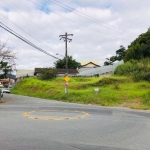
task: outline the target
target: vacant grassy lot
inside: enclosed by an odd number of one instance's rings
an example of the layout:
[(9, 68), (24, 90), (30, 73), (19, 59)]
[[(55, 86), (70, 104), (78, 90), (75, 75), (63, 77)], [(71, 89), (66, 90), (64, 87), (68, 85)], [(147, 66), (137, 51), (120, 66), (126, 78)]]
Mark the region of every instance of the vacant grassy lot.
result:
[[(136, 109), (150, 109), (150, 83), (146, 81), (134, 82), (128, 77), (110, 76), (112, 77), (96, 78), (86, 78), (80, 77), (72, 78), (69, 82), (69, 93), (67, 96), (65, 93), (65, 85), (64, 78), (57, 78), (52, 80), (44, 81), (40, 80), (36, 78), (29, 78), (25, 79), (16, 86), (11, 92), (12, 93), (16, 94), (29, 96), (42, 98), (70, 102), (78, 103), (91, 104), (105, 106), (117, 106), (128, 107)], [(97, 95), (94, 90), (95, 88), (99, 88), (99, 92)]]

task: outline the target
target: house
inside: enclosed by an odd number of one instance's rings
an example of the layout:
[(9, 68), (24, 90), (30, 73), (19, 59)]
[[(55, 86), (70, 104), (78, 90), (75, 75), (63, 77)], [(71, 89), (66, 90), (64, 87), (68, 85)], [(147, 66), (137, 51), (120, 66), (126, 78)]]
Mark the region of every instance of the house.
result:
[(81, 66), (78, 71), (80, 72), (93, 68), (102, 67), (98, 65), (98, 61), (94, 60), (92, 61), (83, 61), (81, 62)]
[[(68, 75), (69, 75), (73, 76), (78, 74), (79, 73), (77, 69), (68, 69)], [(60, 76), (66, 74), (66, 69), (57, 69), (57, 71)]]
[(6, 78), (2, 79), (0, 79), (0, 87), (2, 84), (2, 86), (6, 84), (7, 85), (9, 86), (7, 87), (13, 87), (14, 85), (14, 81), (15, 83), (14, 79)]
[(81, 66), (81, 68), (93, 68), (100, 67), (100, 66), (92, 62), (89, 62)]

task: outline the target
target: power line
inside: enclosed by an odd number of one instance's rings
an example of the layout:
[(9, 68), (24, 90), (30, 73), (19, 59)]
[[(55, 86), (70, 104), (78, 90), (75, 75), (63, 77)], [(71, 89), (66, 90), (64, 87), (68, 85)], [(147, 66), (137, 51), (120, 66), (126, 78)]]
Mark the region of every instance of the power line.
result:
[[(39, 64), (40, 65), (54, 60), (54, 57), (53, 59)], [(30, 72), (27, 73), (30, 74), (34, 72), (32, 71)], [(33, 68), (40, 67), (36, 65), (37, 66), (33, 66), (35, 67)], [(19, 75), (25, 75), (23, 73)], [(31, 67), (27, 68), (30, 69), (30, 68)], [(18, 68), (17, 70), (19, 70)]]
[(50, 54), (39, 47), (29, 41), (23, 37), (19, 35), (19, 34), (15, 32), (11, 29), (2, 23), (0, 22), (1, 25), (0, 26), (2, 28), (8, 32), (14, 35), (15, 36), (29, 45), (42, 52), (56, 59), (60, 59)]
[[(55, 12), (52, 12), (64, 18), (66, 18), (66, 19), (76, 23), (77, 24), (78, 24), (85, 27), (97, 32), (101, 33), (106, 35), (106, 33), (101, 32), (98, 30), (91, 28), (84, 24), (79, 23), (73, 20), (66, 17)], [(42, 6), (36, 3), (29, 0), (27, 0), (34, 4), (41, 8), (42, 8)], [(107, 34), (108, 36), (112, 37), (116, 37), (118, 36), (114, 36)], [(50, 10), (48, 8), (45, 9)], [(128, 41), (127, 39), (126, 41)]]
[[(34, 37), (30, 34), (16, 25), (16, 24), (9, 20), (11, 23), (21, 30), (27, 34), (35, 40), (47, 47), (46, 45), (41, 42), (36, 38)], [(2, 0), (4, 4), (5, 3), (7, 5), (13, 10), (23, 17), (29, 20), (30, 21), (32, 21), (34, 23), (31, 19), (29, 19), (23, 15), (21, 14), (17, 11), (10, 7), (10, 5), (9, 5), (5, 2)], [(37, 26), (43, 30), (47, 30), (44, 28), (45, 29), (42, 28), (36, 24)], [(60, 26), (58, 27), (60, 28), (64, 31)], [(2, 15), (4, 16), (3, 13)], [(19, 1), (20, 1), (21, 0), (19, 0)], [(1, 14), (1, 13), (0, 12), (0, 14)], [(57, 26), (58, 26), (58, 25), (57, 24)]]
[[(32, 19), (30, 19), (25, 16), (21, 14), (17, 11), (12, 8), (9, 4), (2, 0), (1, 0), (2, 2), (6, 4), (6, 5), (17, 13), (21, 16), (25, 18), (29, 21), (34, 23)], [(36, 26), (42, 29), (42, 30), (46, 30), (47, 29), (43, 28), (36, 24)], [(64, 31), (62, 28), (61, 29)]]
[[(12, 21), (8, 20), (7, 23), (8, 21), (15, 26), (28, 35), (38, 42), (42, 44), (48, 48), (45, 44), (41, 42), (36, 38), (35, 38), (30, 34), (24, 30), (14, 23)], [(4, 15), (0, 13), (0, 14), (4, 16)], [(3, 25), (4, 25), (4, 24), (3, 23)], [(10, 29), (10, 28), (9, 27), (9, 29)], [(17, 34), (17, 33), (16, 32), (16, 34)]]
[[(55, 28), (57, 26), (58, 27), (62, 30), (65, 31), (65, 30), (53, 21), (52, 23), (55, 24)], [(19, 0), (18, 0), (26, 9), (31, 10), (25, 5), (24, 4), (24, 3)], [(50, 24), (46, 24), (48, 23), (44, 21), (45, 23), (45, 24), (49, 25)]]
[[(72, 13), (76, 14), (82, 17), (91, 21), (95, 23), (103, 26), (112, 30), (116, 31), (120, 33), (124, 33), (125, 32), (127, 34), (131, 34), (129, 35), (135, 36), (133, 34), (129, 33), (127, 33), (127, 32), (122, 30), (110, 25), (105, 23), (105, 22), (99, 20), (86, 14), (74, 9), (74, 8), (71, 7), (67, 5), (56, 0), (48, 0), (51, 2), (61, 7), (66, 9), (67, 10), (72, 11)], [(101, 25), (100, 23), (101, 21)], [(73, 11), (74, 10), (76, 11)]]

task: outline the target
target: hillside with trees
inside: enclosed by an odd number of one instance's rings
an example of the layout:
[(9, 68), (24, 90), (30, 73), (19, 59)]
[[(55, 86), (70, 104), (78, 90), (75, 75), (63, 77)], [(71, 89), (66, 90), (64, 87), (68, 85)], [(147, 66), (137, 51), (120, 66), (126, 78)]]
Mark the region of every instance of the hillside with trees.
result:
[(150, 56), (150, 31), (149, 28), (147, 32), (140, 35), (139, 36), (138, 38), (137, 38), (129, 45), (124, 58), (124, 62), (126, 62), (133, 59), (136, 60), (144, 59), (145, 58), (149, 58)]
[(137, 38), (129, 45), (127, 51), (126, 49), (125, 55), (123, 59), (125, 63), (125, 64), (122, 65), (117, 67), (114, 74), (121, 75), (131, 76), (134, 81), (138, 81), (143, 80), (150, 81), (150, 30), (146, 31), (148, 32), (142, 34)]

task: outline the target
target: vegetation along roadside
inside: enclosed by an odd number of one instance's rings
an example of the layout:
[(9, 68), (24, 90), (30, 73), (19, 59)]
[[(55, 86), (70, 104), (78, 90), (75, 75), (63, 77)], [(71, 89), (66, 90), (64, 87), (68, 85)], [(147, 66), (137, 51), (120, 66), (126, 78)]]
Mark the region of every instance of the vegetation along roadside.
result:
[[(69, 94), (67, 95), (65, 94), (64, 89), (64, 78), (57, 78), (46, 81), (38, 79), (39, 78), (27, 78), (25, 79), (21, 82), (13, 89), (12, 89), (11, 93), (22, 95), (30, 96), (54, 100), (58, 100), (68, 102), (80, 103), (85, 104), (91, 104), (105, 106), (116, 106), (127, 107), (135, 109), (150, 109), (150, 83), (147, 81), (140, 81), (136, 82), (130, 77), (119, 76), (113, 75), (113, 76), (101, 78), (95, 78), (91, 77), (91, 78), (78, 77), (72, 78), (69, 82)], [(96, 95), (95, 91), (95, 88), (99, 88), (99, 91)]]

